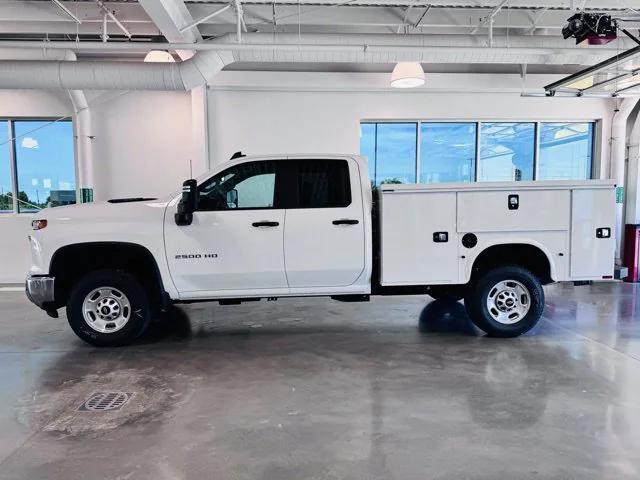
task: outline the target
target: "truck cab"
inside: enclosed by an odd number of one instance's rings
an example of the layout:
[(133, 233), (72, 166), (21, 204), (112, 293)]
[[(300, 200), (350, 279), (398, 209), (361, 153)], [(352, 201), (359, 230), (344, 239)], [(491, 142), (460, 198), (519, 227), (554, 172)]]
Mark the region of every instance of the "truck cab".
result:
[(372, 192), (365, 158), (355, 155), (307, 155), (237, 156), (201, 178), (184, 181), (183, 190), (162, 199), (132, 198), (42, 210), (34, 221), (30, 237), (32, 263), (26, 285), (29, 298), (53, 317), (64, 306), (70, 326), (83, 340), (102, 347), (132, 342), (172, 303), (216, 300), (225, 303), (293, 296), (326, 296), (345, 301), (367, 301), (371, 295), (427, 294), (453, 302), (463, 298), (471, 320), (490, 335), (507, 337), (519, 335), (534, 327), (544, 310), (544, 284), (559, 281), (607, 280), (613, 277), (614, 184), (610, 181), (571, 181), (417, 185), (383, 185)]
[(370, 294), (371, 252), (371, 191), (365, 162), (359, 157), (317, 155), (313, 156), (257, 157), (236, 159), (215, 174), (198, 180), (194, 194), (198, 198), (189, 224), (178, 225), (174, 220), (180, 202), (178, 198), (169, 202), (164, 219), (168, 268), (179, 299), (253, 297), (257, 296)]

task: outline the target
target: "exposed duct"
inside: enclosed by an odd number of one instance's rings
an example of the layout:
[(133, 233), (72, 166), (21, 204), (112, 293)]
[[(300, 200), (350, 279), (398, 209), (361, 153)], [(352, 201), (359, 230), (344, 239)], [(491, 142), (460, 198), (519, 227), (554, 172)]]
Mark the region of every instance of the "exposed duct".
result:
[(100, 62), (45, 60), (0, 61), (0, 88), (43, 89), (59, 88), (69, 90), (88, 89), (99, 90), (190, 90), (196, 86), (205, 84), (226, 65), (234, 60), (230, 52), (204, 51), (188, 60), (180, 63), (168, 63)]
[(0, 88), (36, 88), (146, 90), (188, 90), (208, 82), (226, 65), (233, 62), (322, 62), (395, 63), (401, 61), (413, 61), (435, 63), (515, 63), (538, 64), (591, 64), (615, 54), (617, 48), (567, 48), (563, 40), (538, 37), (527, 37), (526, 42), (516, 39), (495, 38), (494, 47), (485, 47), (477, 37), (466, 35), (428, 36), (418, 35), (398, 36), (382, 35), (342, 35), (304, 34), (304, 44), (296, 34), (278, 34), (275, 42), (272, 34), (249, 33), (244, 35), (242, 44), (237, 43), (234, 35), (227, 35), (214, 41), (189, 44), (70, 42), (1, 42), (0, 47), (37, 48), (43, 50), (68, 49), (76, 51), (146, 51), (156, 48), (177, 50), (190, 49), (198, 52), (194, 57), (181, 63), (169, 64), (148, 64), (128, 62), (0, 61)]

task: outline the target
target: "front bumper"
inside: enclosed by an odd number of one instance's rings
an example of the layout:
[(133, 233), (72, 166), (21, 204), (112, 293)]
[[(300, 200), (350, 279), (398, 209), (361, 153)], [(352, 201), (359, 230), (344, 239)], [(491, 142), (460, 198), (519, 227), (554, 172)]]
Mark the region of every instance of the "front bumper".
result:
[(26, 280), (26, 294), (30, 301), (39, 307), (45, 310), (49, 310), (51, 305), (53, 305), (55, 300), (54, 289), (55, 278), (47, 276), (28, 276)]

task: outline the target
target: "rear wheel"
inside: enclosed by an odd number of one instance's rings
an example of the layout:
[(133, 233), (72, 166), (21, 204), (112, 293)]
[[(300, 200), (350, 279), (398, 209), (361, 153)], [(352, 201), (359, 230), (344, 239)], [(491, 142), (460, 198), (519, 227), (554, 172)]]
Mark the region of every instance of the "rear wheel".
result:
[(133, 275), (122, 271), (105, 269), (89, 273), (80, 279), (72, 290), (67, 305), (67, 316), (70, 326), (81, 339), (94, 346), (116, 346), (130, 343), (138, 337), (147, 329), (151, 317), (151, 313), (147, 295), (143, 287)]
[(514, 337), (525, 333), (535, 326), (541, 317), (544, 309), (544, 291), (538, 278), (529, 271), (523, 268), (515, 266), (504, 266), (490, 270), (479, 279), (475, 286), (471, 288), (465, 298), (465, 305), (469, 316), (475, 325), (491, 336), (502, 337)]

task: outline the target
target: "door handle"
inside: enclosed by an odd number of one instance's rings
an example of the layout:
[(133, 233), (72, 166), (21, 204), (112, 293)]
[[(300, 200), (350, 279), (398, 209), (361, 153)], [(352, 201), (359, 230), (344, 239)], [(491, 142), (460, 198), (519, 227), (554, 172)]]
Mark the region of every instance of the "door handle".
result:
[(257, 222), (253, 222), (252, 225), (254, 227), (275, 227), (279, 226), (279, 222), (271, 221), (261, 221)]
[(339, 220), (334, 220), (331, 222), (335, 225), (354, 225), (359, 223), (359, 221), (355, 219), (337, 219)]

